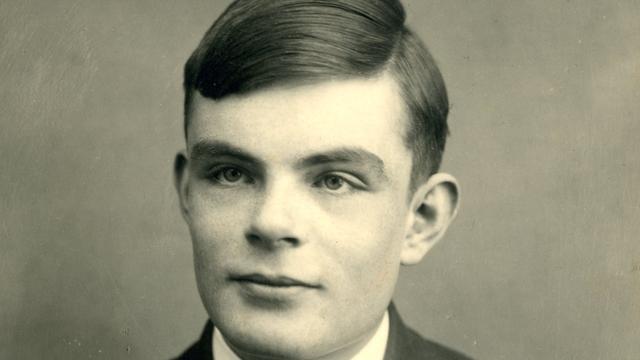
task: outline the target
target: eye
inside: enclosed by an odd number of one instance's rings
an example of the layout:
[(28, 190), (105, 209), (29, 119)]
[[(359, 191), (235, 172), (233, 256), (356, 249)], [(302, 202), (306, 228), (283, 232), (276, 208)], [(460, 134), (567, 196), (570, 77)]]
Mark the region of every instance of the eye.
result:
[(245, 172), (245, 171), (237, 167), (233, 166), (225, 166), (215, 169), (212, 173), (212, 179), (216, 182), (223, 185), (232, 185), (240, 183), (250, 183), (251, 179)]
[(344, 173), (336, 174), (338, 173), (327, 173), (319, 178), (314, 184), (314, 186), (324, 190), (333, 194), (340, 194), (352, 192), (356, 190), (363, 190), (367, 187), (363, 182), (356, 177), (352, 175)]
[(336, 175), (329, 175), (324, 177), (322, 181), (324, 186), (328, 189), (333, 191), (338, 190), (341, 188), (345, 185), (345, 181), (343, 178)]

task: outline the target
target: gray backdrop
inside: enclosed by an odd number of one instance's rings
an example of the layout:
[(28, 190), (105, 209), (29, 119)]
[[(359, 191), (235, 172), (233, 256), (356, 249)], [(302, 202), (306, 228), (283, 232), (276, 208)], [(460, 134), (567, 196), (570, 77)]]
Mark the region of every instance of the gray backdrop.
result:
[[(462, 210), (446, 237), (419, 266), (404, 270), (395, 300), (406, 320), (423, 334), (481, 359), (640, 359), (640, 153), (640, 123), (640, 1), (527, 1), (415, 0), (406, 2), (412, 25), (426, 41), (439, 62), (449, 88), (453, 108), (450, 118), (452, 132), (443, 169), (458, 176), (462, 186)], [(166, 358), (179, 352), (198, 335), (206, 317), (196, 291), (187, 231), (179, 216), (171, 178), (172, 156), (182, 145), (181, 66), (206, 29), (229, 1), (13, 1), (0, 2), (0, 161), (0, 358), (76, 358), (133, 359)]]

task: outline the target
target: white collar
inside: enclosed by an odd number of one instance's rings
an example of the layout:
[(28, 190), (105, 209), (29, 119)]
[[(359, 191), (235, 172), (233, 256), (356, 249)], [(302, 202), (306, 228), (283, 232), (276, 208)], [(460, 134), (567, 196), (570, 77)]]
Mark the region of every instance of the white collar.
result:
[[(383, 360), (386, 349), (389, 330), (389, 319), (388, 312), (387, 310), (375, 333), (361, 350), (350, 359), (352, 360)], [(214, 333), (212, 338), (213, 354), (215, 360), (241, 360), (231, 349), (220, 332), (214, 326)]]

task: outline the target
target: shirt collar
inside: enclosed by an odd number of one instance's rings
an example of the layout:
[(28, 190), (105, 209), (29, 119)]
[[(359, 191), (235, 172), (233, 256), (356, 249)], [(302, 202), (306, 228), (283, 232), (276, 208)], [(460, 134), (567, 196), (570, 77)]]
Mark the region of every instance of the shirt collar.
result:
[[(375, 334), (369, 340), (365, 346), (356, 354), (350, 360), (383, 360), (387, 344), (389, 329), (389, 321), (388, 310), (384, 315), (384, 316), (377, 329)], [(213, 353), (215, 360), (241, 360), (231, 349), (222, 335), (215, 327), (212, 339)]]

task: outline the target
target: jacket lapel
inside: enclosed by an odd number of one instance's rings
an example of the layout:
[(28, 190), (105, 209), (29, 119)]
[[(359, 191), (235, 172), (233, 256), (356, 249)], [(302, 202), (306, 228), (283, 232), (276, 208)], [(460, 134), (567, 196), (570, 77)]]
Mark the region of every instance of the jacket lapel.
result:
[(389, 305), (389, 321), (390, 325), (389, 334), (384, 360), (470, 360), (468, 357), (453, 350), (434, 342), (425, 339), (416, 332), (405, 325), (402, 320), (393, 303)]

